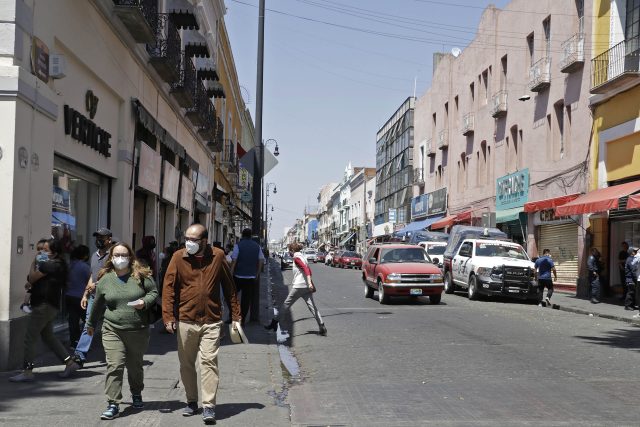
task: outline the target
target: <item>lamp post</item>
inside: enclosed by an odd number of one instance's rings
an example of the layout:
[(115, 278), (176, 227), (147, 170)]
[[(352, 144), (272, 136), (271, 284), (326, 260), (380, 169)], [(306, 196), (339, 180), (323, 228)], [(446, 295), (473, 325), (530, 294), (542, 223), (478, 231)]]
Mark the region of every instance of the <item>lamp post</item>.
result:
[[(268, 237), (267, 218), (269, 214), (268, 211), (268, 203), (269, 191), (273, 186), (273, 194), (277, 194), (277, 188), (275, 183), (265, 183), (265, 202), (263, 212), (264, 236), (265, 245), (268, 245)], [(273, 210), (273, 205), (272, 208)]]

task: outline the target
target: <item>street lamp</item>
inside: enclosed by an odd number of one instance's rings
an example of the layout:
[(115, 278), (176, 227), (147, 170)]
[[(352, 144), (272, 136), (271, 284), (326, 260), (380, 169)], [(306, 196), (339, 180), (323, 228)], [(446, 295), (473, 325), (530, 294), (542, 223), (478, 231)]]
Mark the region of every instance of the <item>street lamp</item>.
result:
[(262, 210), (264, 196), (264, 157), (266, 147), (270, 144), (274, 144), (274, 149), (273, 154), (278, 157), (280, 153), (278, 143), (275, 139), (268, 139), (265, 141), (261, 141), (259, 145), (259, 151), (255, 158), (256, 164), (254, 168), (253, 183), (253, 192), (252, 197), (253, 201), (252, 216), (252, 234), (263, 237), (264, 233), (262, 221), (264, 214)]
[[(263, 236), (265, 240), (265, 244), (268, 244), (268, 231), (266, 227), (268, 212), (268, 203), (269, 191), (273, 186), (273, 193), (276, 194), (277, 192), (277, 188), (275, 183), (266, 183), (265, 186), (266, 193), (265, 196), (265, 203), (263, 211), (263, 215), (264, 221), (263, 220), (264, 228), (263, 232), (264, 230)], [(272, 208), (273, 210), (273, 205)]]

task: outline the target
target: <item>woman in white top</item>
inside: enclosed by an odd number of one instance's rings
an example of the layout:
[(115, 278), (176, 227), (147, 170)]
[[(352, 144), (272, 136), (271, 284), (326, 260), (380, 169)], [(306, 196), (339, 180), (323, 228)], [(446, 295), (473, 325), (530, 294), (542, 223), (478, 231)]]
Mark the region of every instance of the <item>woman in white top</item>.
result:
[(319, 326), (319, 335), (326, 336), (327, 331), (322, 318), (315, 304), (312, 293), (316, 291), (311, 278), (312, 273), (305, 258), (301, 252), (302, 246), (300, 243), (294, 242), (287, 247), (293, 255), (294, 262), (293, 267), (293, 277), (291, 290), (277, 314), (272, 320), (270, 324), (265, 326), (266, 329), (276, 330), (279, 322), (284, 314), (290, 315), (290, 308), (293, 303), (300, 298), (304, 300)]

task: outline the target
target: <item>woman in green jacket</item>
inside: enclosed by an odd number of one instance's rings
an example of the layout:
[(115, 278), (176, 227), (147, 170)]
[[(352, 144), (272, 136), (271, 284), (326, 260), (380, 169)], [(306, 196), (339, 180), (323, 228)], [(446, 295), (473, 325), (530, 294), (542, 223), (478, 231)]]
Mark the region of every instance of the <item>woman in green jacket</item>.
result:
[(143, 265), (136, 260), (134, 252), (128, 244), (120, 243), (112, 247), (103, 269), (99, 272), (93, 309), (87, 323), (87, 333), (92, 336), (96, 324), (104, 312), (102, 332), (102, 339), (107, 365), (105, 392), (108, 402), (108, 407), (101, 415), (102, 419), (109, 420), (119, 416), (119, 405), (122, 398), (122, 386), (125, 366), (128, 373), (128, 380), (132, 395), (132, 406), (137, 409), (144, 407), (141, 393), (144, 387), (143, 356), (148, 346), (149, 338), (150, 309), (155, 303), (158, 293), (149, 267)]

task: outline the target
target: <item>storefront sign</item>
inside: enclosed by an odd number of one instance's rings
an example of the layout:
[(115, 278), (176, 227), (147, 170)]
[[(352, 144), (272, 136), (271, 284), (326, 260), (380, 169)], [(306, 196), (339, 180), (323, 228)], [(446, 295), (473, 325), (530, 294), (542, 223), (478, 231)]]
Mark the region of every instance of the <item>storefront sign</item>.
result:
[(111, 157), (110, 150), (111, 147), (110, 142), (111, 134), (100, 128), (91, 120), (68, 105), (64, 105), (64, 125), (65, 135), (69, 135), (74, 139), (83, 144), (95, 150), (106, 157)]
[(242, 189), (248, 189), (249, 178), (249, 174), (247, 170), (245, 168), (241, 167), (240, 166), (239, 177), (239, 187)]
[(529, 181), (529, 175), (528, 168), (515, 173), (501, 177), (496, 180), (496, 210), (501, 210), (514, 208), (523, 206), (528, 201)]
[(168, 161), (164, 161), (164, 170), (162, 192), (162, 197), (166, 200), (173, 204), (177, 204), (179, 183), (179, 170), (171, 165)]
[(429, 197), (427, 194), (423, 194), (413, 198), (411, 202), (411, 218), (414, 219), (422, 217), (427, 215), (428, 201)]
[(543, 225), (560, 224), (574, 222), (578, 224), (579, 216), (555, 216), (554, 209), (548, 209), (536, 212), (533, 217), (533, 222), (535, 226)]
[(396, 209), (389, 209), (389, 222), (394, 223), (396, 222)]
[(141, 142), (140, 145), (140, 154), (138, 170), (138, 178), (137, 185), (157, 195), (160, 195), (160, 174), (162, 166), (162, 159), (161, 155), (146, 144)]
[(428, 202), (427, 215), (432, 216), (438, 214), (442, 214), (446, 212), (447, 190), (446, 188), (441, 188), (441, 189), (428, 193)]
[(69, 191), (53, 185), (52, 198), (52, 210), (59, 212), (69, 212), (70, 208), (70, 195)]
[(36, 37), (32, 37), (31, 64), (32, 73), (41, 80), (48, 83), (49, 77), (49, 50), (47, 45), (43, 41)]

